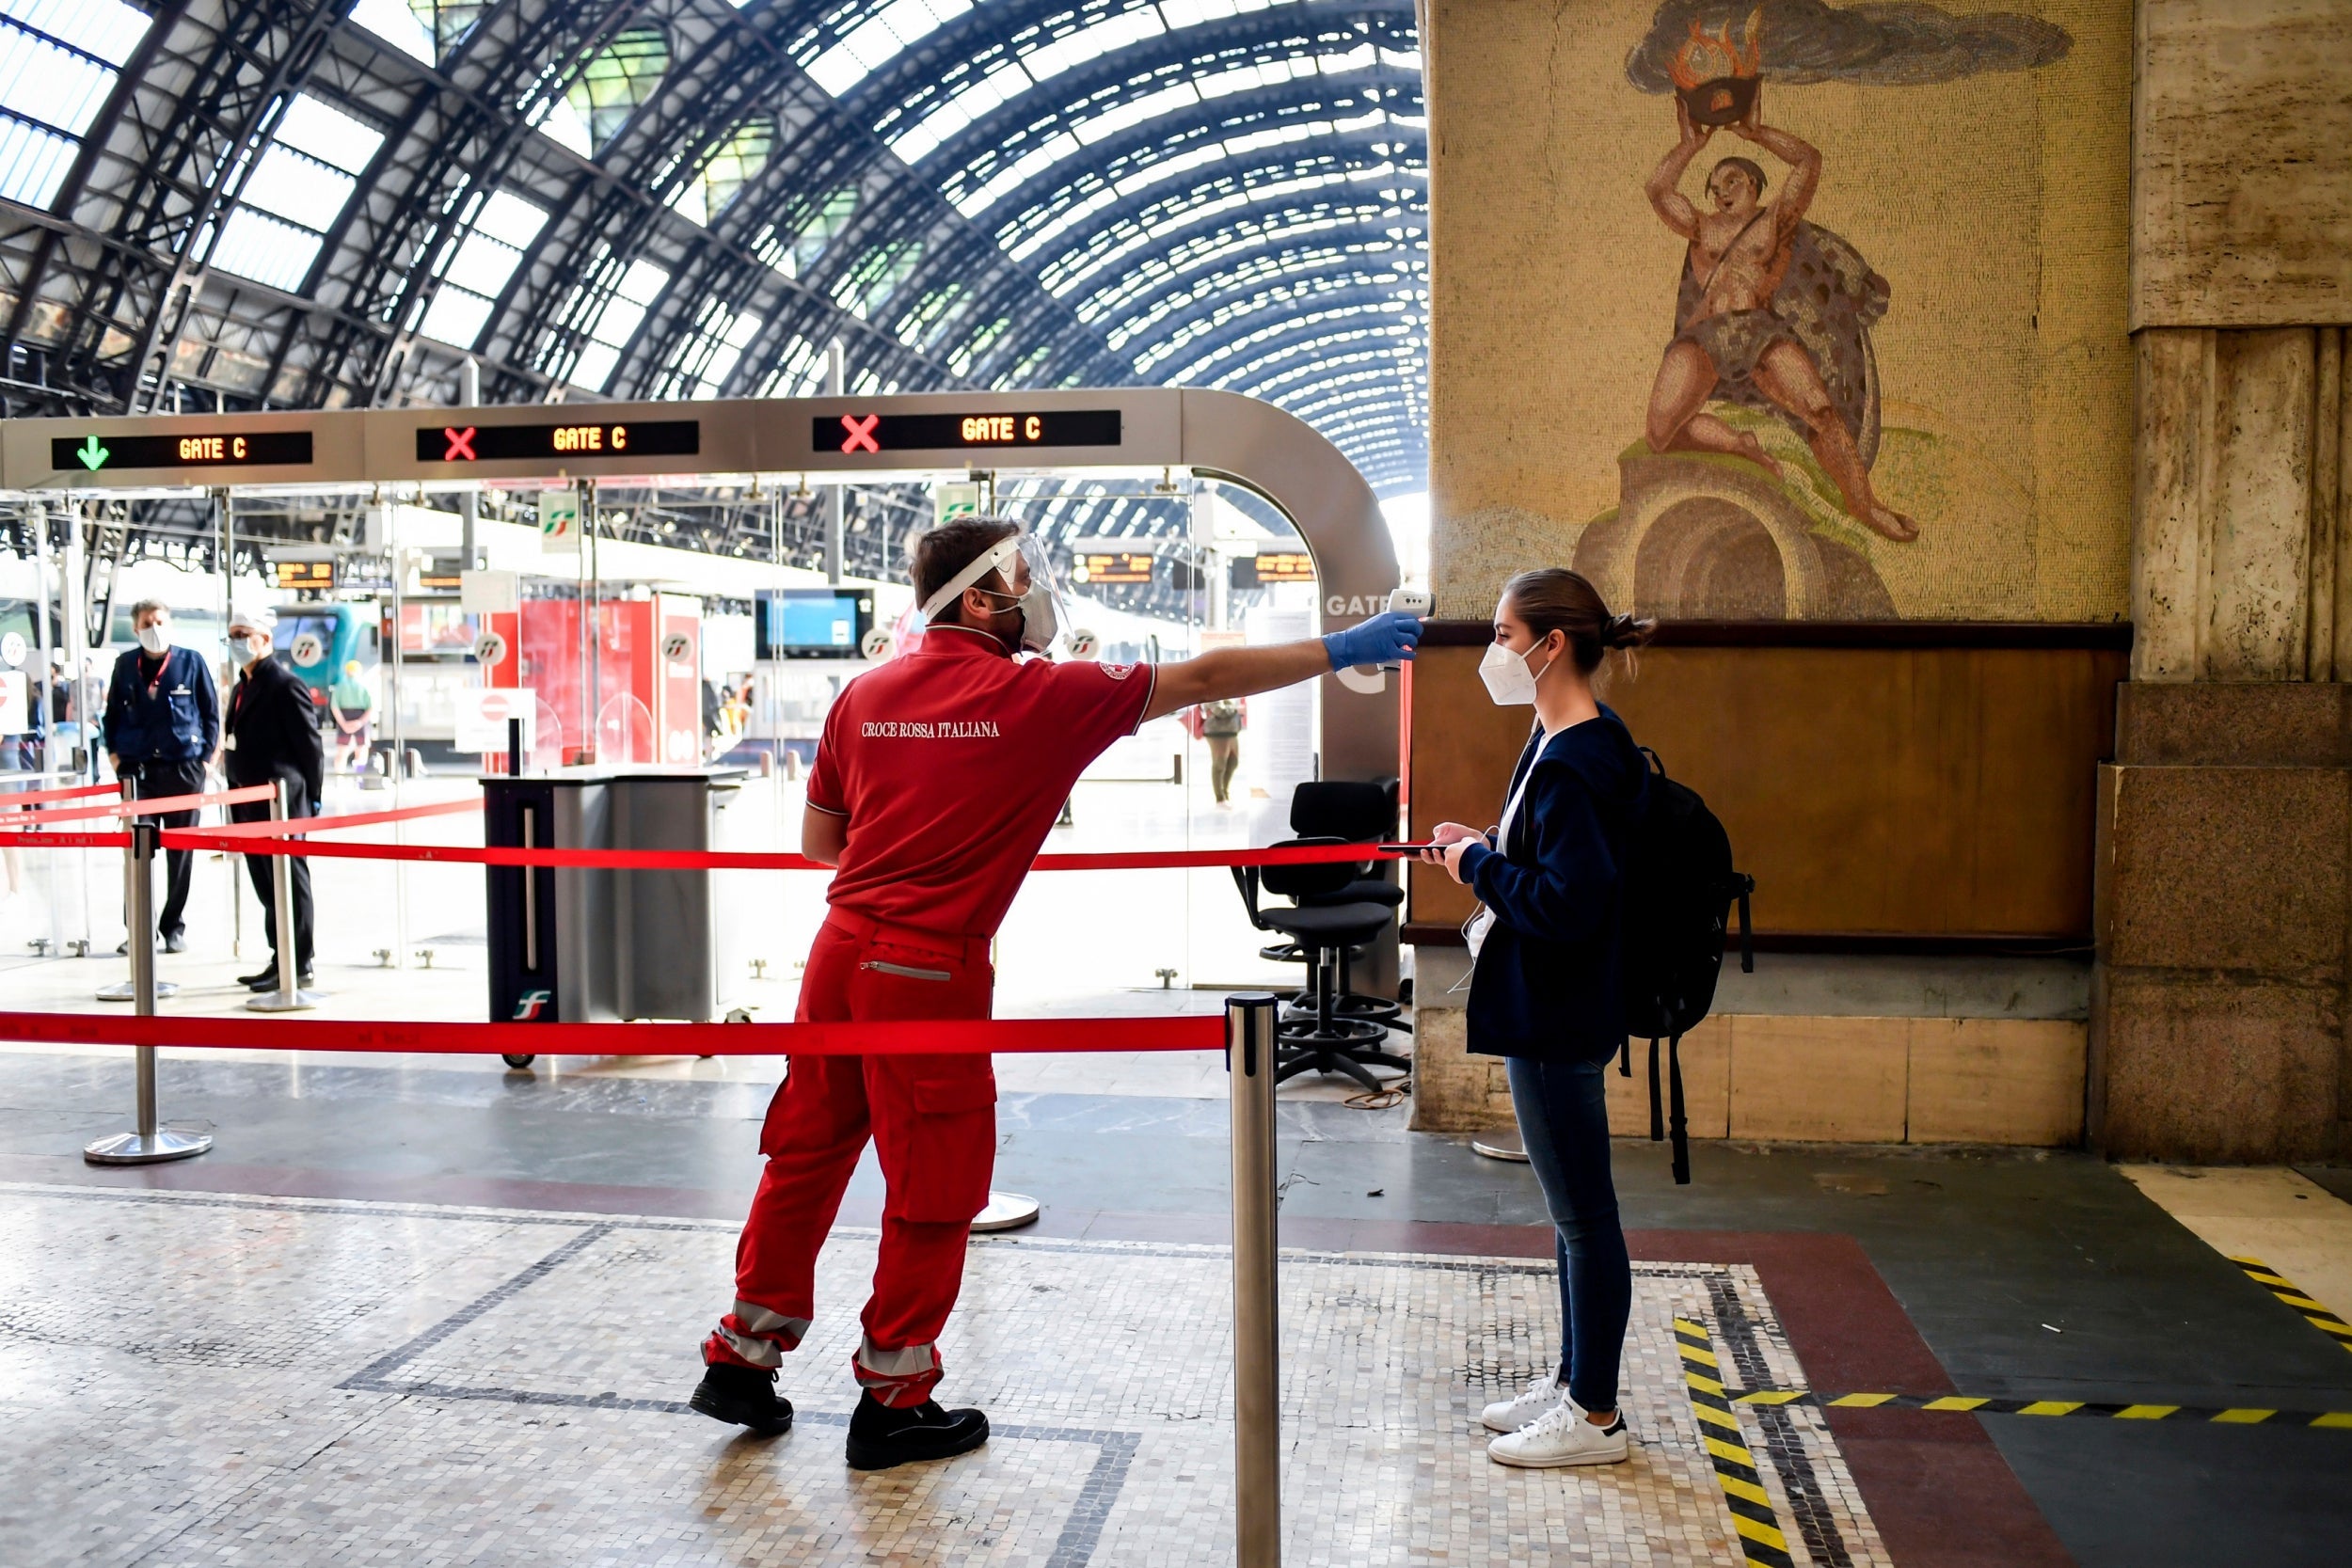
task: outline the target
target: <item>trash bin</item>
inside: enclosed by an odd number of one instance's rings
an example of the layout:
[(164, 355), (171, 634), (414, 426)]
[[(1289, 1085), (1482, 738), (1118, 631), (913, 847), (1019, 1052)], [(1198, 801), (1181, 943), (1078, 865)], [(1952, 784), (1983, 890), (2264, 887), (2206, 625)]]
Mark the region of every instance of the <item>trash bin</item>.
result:
[[(712, 874), (707, 868), (621, 870), (595, 867), (512, 867), (487, 866), (490, 1018), (511, 1022), (714, 1021), (723, 1011)], [(534, 775), (484, 777), (485, 844), (505, 847), (708, 851), (716, 839), (718, 812), (739, 790), (747, 769), (648, 767), (561, 768)]]

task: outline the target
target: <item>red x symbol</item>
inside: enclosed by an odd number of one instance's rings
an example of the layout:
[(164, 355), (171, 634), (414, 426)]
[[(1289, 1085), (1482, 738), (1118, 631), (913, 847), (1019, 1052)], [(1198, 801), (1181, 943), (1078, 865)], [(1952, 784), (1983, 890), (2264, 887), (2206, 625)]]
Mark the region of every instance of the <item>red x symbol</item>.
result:
[(852, 453), (861, 450), (879, 453), (879, 446), (874, 435), (879, 423), (879, 413), (860, 419), (850, 415), (841, 415), (841, 422), (847, 434), (841, 448), (843, 453)]
[(477, 434), (477, 428), (469, 426), (461, 431), (444, 426), (444, 436), (448, 444), (443, 462), (476, 461), (473, 443)]

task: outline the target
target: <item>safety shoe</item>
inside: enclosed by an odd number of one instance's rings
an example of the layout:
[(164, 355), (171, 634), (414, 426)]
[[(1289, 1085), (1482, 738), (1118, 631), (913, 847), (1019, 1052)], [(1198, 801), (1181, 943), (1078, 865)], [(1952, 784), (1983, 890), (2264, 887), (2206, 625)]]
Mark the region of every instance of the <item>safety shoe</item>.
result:
[(688, 1402), (692, 1409), (723, 1422), (743, 1426), (758, 1436), (774, 1436), (788, 1430), (793, 1420), (793, 1405), (775, 1391), (776, 1370), (724, 1363), (711, 1363)]
[(943, 1459), (977, 1449), (988, 1440), (990, 1430), (986, 1416), (975, 1407), (947, 1411), (932, 1400), (906, 1409), (883, 1405), (869, 1393), (863, 1393), (850, 1425), (847, 1443), (847, 1463), (856, 1470), (878, 1470), (907, 1463)]
[(1518, 1432), (1566, 1399), (1566, 1391), (1555, 1369), (1529, 1386), (1525, 1391), (1510, 1400), (1487, 1403), (1481, 1412), (1481, 1422), (1490, 1430), (1503, 1434)]
[(1497, 1463), (1517, 1467), (1539, 1468), (1620, 1463), (1629, 1456), (1629, 1436), (1621, 1414), (1606, 1428), (1595, 1425), (1571, 1402), (1564, 1399), (1518, 1432), (1495, 1438), (1488, 1446), (1489, 1457)]

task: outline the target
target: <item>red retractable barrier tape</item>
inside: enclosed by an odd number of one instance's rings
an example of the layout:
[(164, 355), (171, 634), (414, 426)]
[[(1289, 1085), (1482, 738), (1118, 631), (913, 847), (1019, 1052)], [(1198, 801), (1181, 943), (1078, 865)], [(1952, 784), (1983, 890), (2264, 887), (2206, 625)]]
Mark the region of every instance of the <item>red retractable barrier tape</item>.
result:
[(205, 831), (219, 837), (292, 837), (346, 829), (428, 817), (480, 813), (480, 800), (461, 800), (433, 804), (389, 810), (283, 820), (262, 820), (218, 826)]
[(6, 813), (0, 813), (0, 820), (23, 807), (53, 800), (86, 798), (97, 795), (118, 793), (119, 784), (99, 784), (80, 786), (17, 792), (0, 795), (0, 807), (8, 808)]
[[(801, 855), (773, 852), (635, 850), (434, 845), (342, 844), (275, 837), (234, 835), (223, 830), (166, 830), (160, 840), (166, 848), (233, 850), (252, 854), (291, 854), (308, 857), (401, 860), (503, 866), (546, 866), (638, 870), (679, 869), (831, 870)], [(1045, 854), (1032, 862), (1036, 870), (1151, 869), (1355, 863), (1389, 858), (1371, 844), (1212, 850)]]
[(843, 1055), (950, 1053), (1027, 1053), (1222, 1049), (1226, 1029), (1221, 1016), (946, 1020), (843, 1023), (499, 1023), (308, 1020), (0, 1011), (0, 1038), (12, 1041), (299, 1051), (629, 1055)]
[(42, 823), (99, 817), (138, 816), (184, 811), (209, 804), (227, 804), (274, 798), (277, 792), (275, 785), (260, 784), (215, 792), (122, 800), (103, 805), (68, 808), (40, 812), (33, 819)]

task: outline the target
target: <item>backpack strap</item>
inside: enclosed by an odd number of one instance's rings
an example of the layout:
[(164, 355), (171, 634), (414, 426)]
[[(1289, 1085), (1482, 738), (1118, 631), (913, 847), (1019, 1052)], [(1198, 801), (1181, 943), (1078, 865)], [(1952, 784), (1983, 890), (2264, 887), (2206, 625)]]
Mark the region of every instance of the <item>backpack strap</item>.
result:
[(1672, 1163), (1673, 1179), (1676, 1185), (1688, 1185), (1691, 1180), (1684, 1086), (1678, 1053), (1680, 1037), (1677, 1033), (1670, 1041), (1668, 1051), (1670, 1064)]
[(1650, 1123), (1649, 1137), (1652, 1142), (1662, 1141), (1665, 1135), (1661, 1116), (1661, 1078), (1660, 1073), (1660, 1039), (1653, 1037), (1649, 1041), (1648, 1080), (1650, 1105)]

